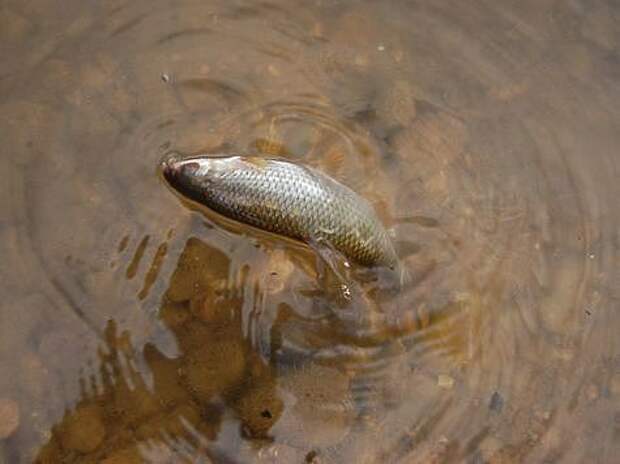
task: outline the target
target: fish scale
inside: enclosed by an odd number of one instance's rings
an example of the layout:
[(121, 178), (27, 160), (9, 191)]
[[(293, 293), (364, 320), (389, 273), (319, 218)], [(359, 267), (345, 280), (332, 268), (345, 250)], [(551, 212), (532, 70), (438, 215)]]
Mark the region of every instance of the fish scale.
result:
[(267, 231), (311, 244), (318, 243), (326, 244), (342, 253), (348, 259), (364, 266), (395, 266), (397, 261), (395, 252), (386, 230), (372, 207), (366, 200), (346, 186), (315, 169), (282, 159), (253, 156), (218, 156), (211, 155), (186, 158), (170, 156), (163, 163), (164, 176), (176, 190), (228, 218)]

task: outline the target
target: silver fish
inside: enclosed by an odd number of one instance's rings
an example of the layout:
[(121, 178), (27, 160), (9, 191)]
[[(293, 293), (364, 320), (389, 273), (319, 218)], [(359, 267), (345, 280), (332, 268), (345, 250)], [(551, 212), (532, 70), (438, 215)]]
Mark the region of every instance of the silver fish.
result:
[(182, 158), (172, 155), (162, 162), (164, 177), (177, 191), (228, 218), (267, 231), (310, 244), (326, 245), (337, 250), (350, 260), (364, 266), (386, 266), (394, 269), (397, 263), (397, 257), (387, 232), (369, 203), (349, 188), (315, 169), (281, 159), (258, 156), (227, 156), (213, 155)]

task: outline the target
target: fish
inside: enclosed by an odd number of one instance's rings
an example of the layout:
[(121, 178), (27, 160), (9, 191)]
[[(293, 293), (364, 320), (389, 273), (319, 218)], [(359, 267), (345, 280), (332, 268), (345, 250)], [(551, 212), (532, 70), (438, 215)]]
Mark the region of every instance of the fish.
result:
[(257, 155), (214, 154), (186, 157), (170, 153), (161, 163), (164, 178), (180, 194), (231, 220), (310, 245), (336, 250), (348, 260), (365, 267), (386, 267), (394, 270), (399, 262), (387, 230), (368, 201), (345, 185), (312, 167), (280, 158)]

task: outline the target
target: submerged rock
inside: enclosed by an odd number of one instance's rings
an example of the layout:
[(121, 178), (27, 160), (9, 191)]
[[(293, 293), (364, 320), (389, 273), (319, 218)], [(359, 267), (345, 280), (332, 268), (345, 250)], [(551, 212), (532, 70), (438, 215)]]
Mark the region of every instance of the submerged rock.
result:
[(267, 436), (272, 427), (279, 419), (284, 408), (283, 402), (278, 396), (274, 381), (265, 381), (267, 382), (258, 383), (247, 389), (233, 405), (243, 424), (245, 434), (255, 438), (259, 438)]
[(183, 376), (186, 385), (190, 392), (194, 394), (202, 401), (210, 401), (214, 395), (223, 393), (240, 382), (245, 370), (245, 347), (241, 341), (233, 337), (228, 337), (224, 334), (216, 337), (209, 337), (205, 338), (202, 346), (194, 346), (192, 351), (188, 351), (184, 359)]
[(94, 405), (84, 405), (80, 406), (65, 419), (61, 431), (61, 445), (67, 450), (71, 450), (83, 453), (88, 453), (94, 451), (103, 443), (106, 433), (101, 409)]
[(174, 273), (172, 276), (166, 295), (169, 300), (173, 302), (181, 302), (186, 301), (197, 295), (206, 293), (211, 289), (214, 279), (227, 274), (229, 258), (221, 252), (207, 245), (201, 241), (195, 238), (190, 238), (187, 242), (186, 246), (181, 255)]

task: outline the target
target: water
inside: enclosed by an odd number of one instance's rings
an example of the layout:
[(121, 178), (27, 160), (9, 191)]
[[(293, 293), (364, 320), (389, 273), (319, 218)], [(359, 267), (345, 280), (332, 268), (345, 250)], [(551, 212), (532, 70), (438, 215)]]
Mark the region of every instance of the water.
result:
[[(2, 300), (0, 304), (0, 462), (199, 462), (612, 463), (620, 453), (620, 379), (618, 251), (618, 148), (620, 144), (620, 8), (613, 1), (389, 2), (102, 1), (97, 2), (5, 1), (0, 9), (0, 135), (3, 142), (0, 163), (0, 247)], [(179, 201), (157, 176), (156, 165), (168, 150), (272, 153), (313, 165), (350, 186), (374, 203), (387, 227), (393, 230), (401, 259), (414, 278), (399, 295), (385, 294), (367, 283), (334, 278), (308, 249), (236, 228), (225, 228)]]

